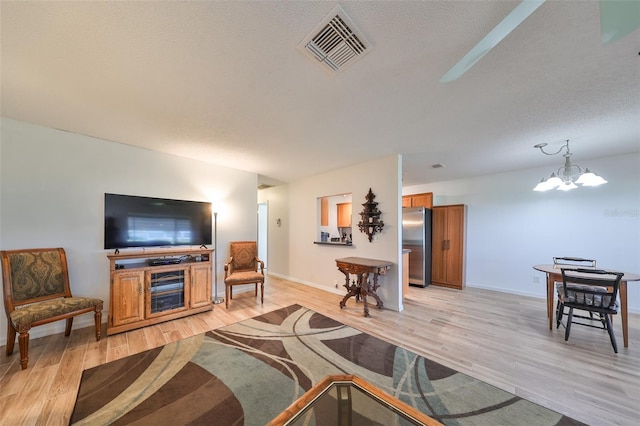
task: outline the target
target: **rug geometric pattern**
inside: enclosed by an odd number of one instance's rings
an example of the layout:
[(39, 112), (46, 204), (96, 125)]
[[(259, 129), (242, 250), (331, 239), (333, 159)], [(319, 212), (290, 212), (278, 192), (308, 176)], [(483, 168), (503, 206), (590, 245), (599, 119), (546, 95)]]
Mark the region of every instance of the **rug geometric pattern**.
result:
[(325, 376), (339, 374), (353, 374), (447, 425), (578, 425), (582, 423), (434, 362), (426, 358), (345, 325), (299, 305), (293, 305), (263, 315), (86, 370), (83, 374), (71, 424), (154, 424), (263, 425), (275, 417)]

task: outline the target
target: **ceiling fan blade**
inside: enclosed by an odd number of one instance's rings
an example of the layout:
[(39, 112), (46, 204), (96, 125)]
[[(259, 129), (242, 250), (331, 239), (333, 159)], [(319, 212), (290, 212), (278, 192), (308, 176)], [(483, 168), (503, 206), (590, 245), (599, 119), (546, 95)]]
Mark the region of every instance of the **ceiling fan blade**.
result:
[(605, 45), (613, 42), (627, 35), (640, 27), (640, 1), (600, 0), (600, 18), (602, 43)]
[(455, 65), (438, 81), (444, 83), (454, 81), (460, 77), (509, 34), (520, 24), (544, 3), (546, 0), (524, 0), (508, 15), (492, 30), (472, 49)]

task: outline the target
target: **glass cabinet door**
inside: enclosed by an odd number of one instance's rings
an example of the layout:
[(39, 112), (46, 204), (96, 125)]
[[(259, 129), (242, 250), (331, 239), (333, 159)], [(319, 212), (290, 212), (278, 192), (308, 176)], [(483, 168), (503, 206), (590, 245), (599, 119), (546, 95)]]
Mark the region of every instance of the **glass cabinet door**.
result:
[(148, 272), (148, 291), (147, 316), (151, 316), (168, 311), (186, 309), (188, 302), (186, 299), (185, 285), (188, 281), (188, 273), (186, 269), (173, 270), (158, 272)]

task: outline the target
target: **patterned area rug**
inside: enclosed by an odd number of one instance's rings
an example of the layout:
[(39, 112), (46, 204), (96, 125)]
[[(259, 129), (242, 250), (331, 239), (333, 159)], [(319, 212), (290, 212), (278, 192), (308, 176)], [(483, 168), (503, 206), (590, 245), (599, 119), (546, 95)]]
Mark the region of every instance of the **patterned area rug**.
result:
[(325, 376), (335, 374), (354, 374), (447, 425), (582, 425), (577, 421), (443, 366), (428, 359), (347, 326), (302, 306), (293, 305), (263, 315), (84, 371), (71, 423), (96, 425), (167, 424), (264, 425), (275, 417)]

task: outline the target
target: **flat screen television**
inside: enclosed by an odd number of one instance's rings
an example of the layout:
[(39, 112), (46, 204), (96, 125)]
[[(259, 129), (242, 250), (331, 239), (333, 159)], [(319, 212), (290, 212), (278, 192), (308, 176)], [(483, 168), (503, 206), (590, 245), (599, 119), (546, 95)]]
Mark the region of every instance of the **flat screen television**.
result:
[(139, 247), (179, 246), (183, 245), (210, 245), (212, 240), (212, 212), (211, 203), (203, 202), (113, 194), (105, 193), (104, 208), (104, 249), (117, 249)]

